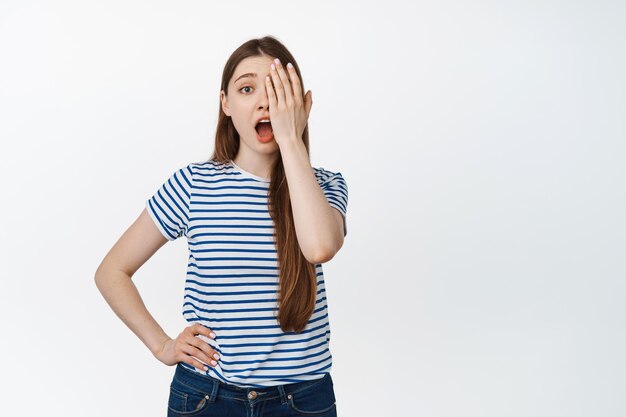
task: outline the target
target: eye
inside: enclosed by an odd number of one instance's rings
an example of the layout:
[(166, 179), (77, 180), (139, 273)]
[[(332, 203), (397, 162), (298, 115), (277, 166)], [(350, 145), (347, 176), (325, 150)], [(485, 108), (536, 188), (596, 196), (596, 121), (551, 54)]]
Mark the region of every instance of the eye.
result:
[(237, 91), (240, 91), (246, 88), (253, 88), (249, 86), (245, 86), (241, 88)]

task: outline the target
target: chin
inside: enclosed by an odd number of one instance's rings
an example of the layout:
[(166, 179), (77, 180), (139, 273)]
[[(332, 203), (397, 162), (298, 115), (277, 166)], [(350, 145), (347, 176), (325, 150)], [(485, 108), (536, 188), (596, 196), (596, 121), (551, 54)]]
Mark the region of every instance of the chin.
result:
[(279, 147), (275, 140), (271, 140), (271, 141), (267, 143), (263, 143), (258, 140), (256, 135), (256, 131), (254, 131), (251, 138), (249, 137), (245, 139), (239, 138), (244, 141), (247, 147), (259, 153), (266, 154), (272, 154), (278, 151)]

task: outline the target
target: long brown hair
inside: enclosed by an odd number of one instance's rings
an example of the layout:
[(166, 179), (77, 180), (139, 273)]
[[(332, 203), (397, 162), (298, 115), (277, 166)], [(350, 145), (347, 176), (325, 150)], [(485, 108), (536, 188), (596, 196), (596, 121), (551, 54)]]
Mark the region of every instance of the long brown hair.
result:
[[(275, 227), (274, 241), (277, 252), (279, 276), (278, 313), (276, 317), (283, 331), (294, 331), (298, 334), (303, 330), (311, 316), (315, 306), (317, 293), (317, 279), (315, 265), (309, 262), (302, 253), (297, 239), (289, 193), (282, 160), (279, 155), (272, 167), (268, 198), (268, 208)], [(237, 66), (243, 59), (256, 56), (268, 56), (279, 59), (284, 63), (290, 62), (294, 67), (300, 80), (302, 91), (306, 91), (299, 67), (295, 59), (283, 44), (271, 35), (260, 38), (248, 40), (236, 49), (227, 60), (222, 74), (221, 88), (228, 96), (228, 84)], [(211, 160), (222, 163), (234, 159), (238, 151), (240, 138), (230, 117), (224, 113), (220, 101), (214, 151)], [(309, 133), (306, 125), (302, 137), (307, 152), (309, 156)]]

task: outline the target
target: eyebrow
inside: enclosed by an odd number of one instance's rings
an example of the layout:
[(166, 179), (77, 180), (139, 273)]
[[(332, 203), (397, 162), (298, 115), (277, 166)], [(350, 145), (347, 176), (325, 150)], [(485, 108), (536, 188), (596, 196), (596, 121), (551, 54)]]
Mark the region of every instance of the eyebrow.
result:
[(255, 77), (258, 75), (255, 73), (245, 73), (238, 77), (233, 83), (233, 84), (240, 80), (241, 78), (248, 77)]

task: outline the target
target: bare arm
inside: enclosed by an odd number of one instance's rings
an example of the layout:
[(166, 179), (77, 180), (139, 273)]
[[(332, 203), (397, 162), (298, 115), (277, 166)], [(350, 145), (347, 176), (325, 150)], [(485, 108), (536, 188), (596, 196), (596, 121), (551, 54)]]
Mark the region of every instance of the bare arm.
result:
[(302, 252), (310, 263), (325, 263), (332, 259), (341, 248), (344, 242), (343, 218), (340, 212), (329, 204), (322, 190), (318, 184), (309, 161), (304, 144), (301, 140), (294, 140), (281, 145), (281, 155), (288, 184), (297, 237)]
[(209, 344), (196, 335), (203, 335), (214, 340), (216, 336), (211, 329), (199, 323), (188, 326), (174, 339), (169, 337), (148, 311), (132, 279), (135, 272), (160, 248), (168, 241), (161, 233), (144, 207), (140, 215), (109, 251), (95, 273), (95, 283), (107, 302), (117, 315), (140, 339), (150, 350), (155, 357), (166, 365), (174, 365), (182, 361), (201, 370), (208, 370), (208, 366), (216, 366), (220, 356)]
[(95, 274), (95, 284), (109, 305), (115, 313), (140, 339), (150, 350), (154, 354), (170, 337), (166, 334), (147, 309), (132, 279), (135, 272), (160, 248), (168, 241), (158, 230), (144, 207), (140, 215), (130, 227), (124, 233), (111, 249), (102, 261)]

